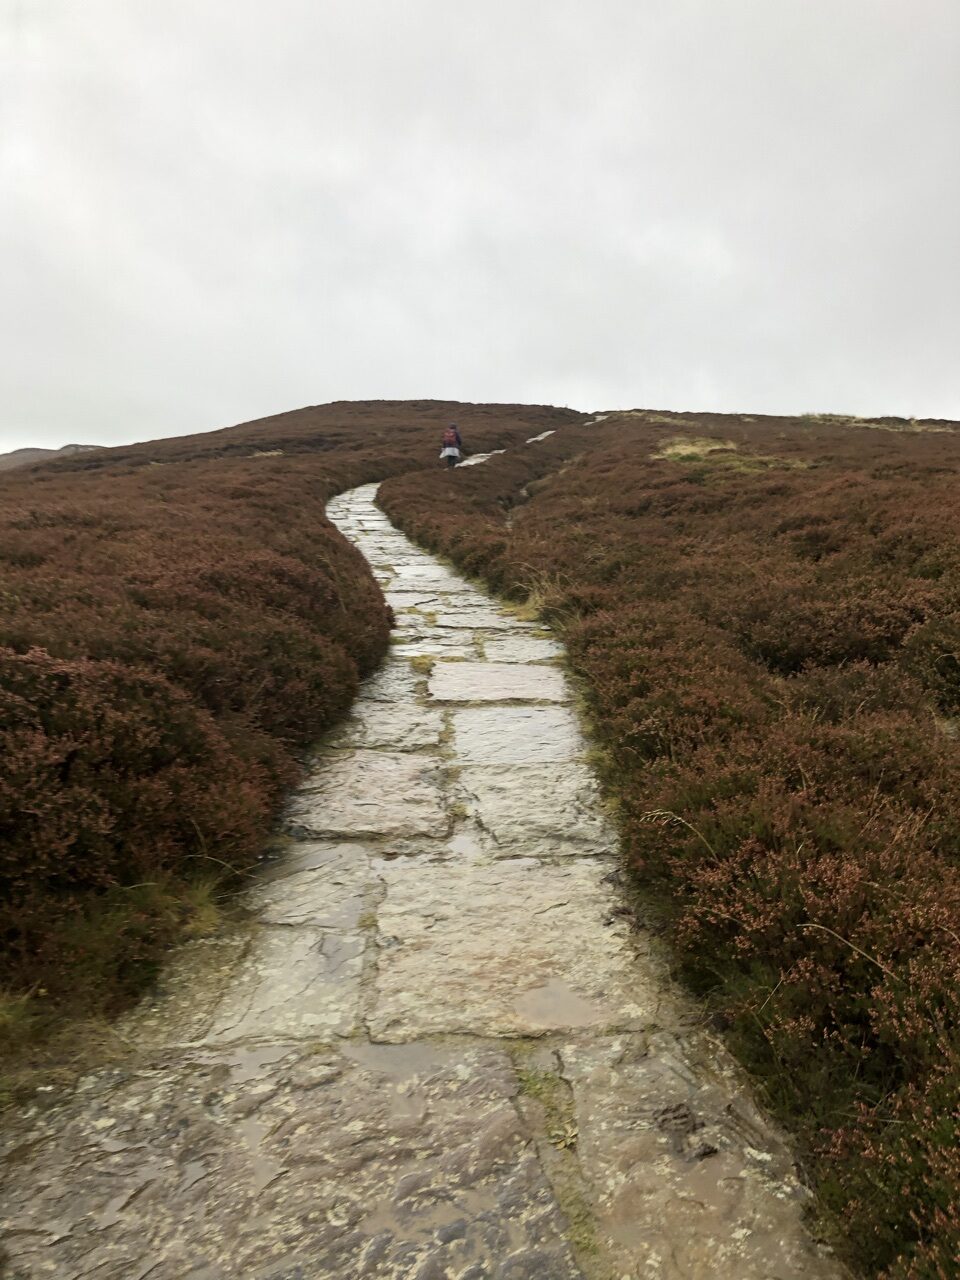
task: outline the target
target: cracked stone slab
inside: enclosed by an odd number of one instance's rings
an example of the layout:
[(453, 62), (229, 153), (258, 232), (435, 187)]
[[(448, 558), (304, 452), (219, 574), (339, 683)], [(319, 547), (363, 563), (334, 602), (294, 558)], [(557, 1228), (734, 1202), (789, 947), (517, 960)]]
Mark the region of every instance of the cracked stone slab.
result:
[(372, 563), (384, 563), (394, 567), (429, 562), (424, 554), (402, 534), (394, 532), (391, 534), (363, 535), (364, 553)]
[(117, 1031), (122, 1040), (146, 1048), (176, 1044), (186, 1044), (202, 1040), (212, 1025), (218, 1004), (239, 972), (250, 947), (250, 938), (244, 934), (237, 934), (193, 941), (176, 948), (162, 968), (155, 989), (117, 1022)]
[(435, 665), (429, 679), (428, 686), (430, 696), (438, 701), (471, 702), (523, 700), (549, 702), (569, 702), (571, 696), (562, 672), (554, 667), (531, 666), (468, 661), (468, 662)]
[[(384, 704), (374, 702), (359, 705), (341, 728), (332, 735), (327, 745), (334, 748), (347, 747), (384, 748), (408, 751), (434, 748), (438, 746), (443, 729), (443, 714), (438, 710), (420, 706), (415, 703)], [(412, 651), (409, 656), (417, 656)]]
[(378, 956), (375, 1006), (367, 1021), (375, 1040), (400, 1041), (434, 1034), (533, 1035), (579, 1027), (641, 1027), (654, 1019), (659, 1001), (649, 973), (638, 970), (624, 924), (604, 925), (613, 904), (610, 890), (602, 881), (604, 866), (591, 862), (547, 866), (530, 859), (469, 864), (454, 871), (449, 864), (420, 864), (414, 876), (402, 859), (374, 866), (387, 888), (378, 912)]
[(297, 865), (288, 869), (281, 864), (246, 894), (248, 906), (265, 924), (294, 926), (307, 925), (316, 929), (350, 931), (356, 930), (366, 905), (366, 897), (376, 882), (371, 870), (369, 853), (360, 846), (315, 844), (306, 847), (313, 854), (314, 866), (304, 866), (302, 860), (297, 860)]
[[(720, 1280), (825, 1280), (836, 1275), (836, 1262), (814, 1246), (803, 1226), (803, 1213), (811, 1195), (799, 1182), (790, 1150), (750, 1101), (745, 1079), (739, 1078), (723, 1046), (699, 1032), (686, 1038), (664, 1032), (646, 1038), (626, 1036), (577, 1042), (562, 1048), (563, 1075), (572, 1088), (576, 1112), (579, 1161), (588, 1185), (594, 1189), (597, 1220), (621, 1266), (669, 1280), (706, 1276)], [(716, 1064), (727, 1063), (726, 1079)]]
[(572, 761), (583, 755), (586, 749), (576, 716), (566, 707), (470, 707), (456, 708), (450, 713), (454, 731), (454, 746), (457, 757), (464, 763), (495, 764), (542, 764)]
[(451, 575), (423, 575), (401, 577), (390, 575), (386, 584), (386, 589), (389, 594), (397, 597), (422, 595), (428, 591), (436, 595), (451, 595), (458, 598), (462, 595), (471, 595), (474, 590), (470, 585)]
[[(369, 859), (378, 853), (379, 845), (374, 842), (328, 839), (305, 841), (287, 837), (285, 843), (277, 841), (273, 856), (257, 870), (257, 885), (268, 886), (291, 876), (297, 876), (304, 872), (321, 869), (338, 878), (345, 870), (348, 875), (355, 866), (369, 867)], [(257, 891), (256, 887), (248, 892), (254, 895)]]
[(521, 850), (529, 856), (568, 857), (617, 854), (618, 845), (616, 834), (601, 808), (598, 785), (590, 769), (575, 761), (558, 765), (463, 766), (458, 779), (459, 794), (467, 812), (493, 840), (500, 855), (514, 855)]
[(522, 629), (523, 624), (513, 615), (501, 612), (486, 605), (467, 608), (459, 607), (444, 608), (442, 616), (434, 625), (456, 629), (470, 629), (486, 631), (505, 631)]
[(429, 757), (381, 750), (362, 749), (343, 755), (328, 757), (295, 796), (288, 808), (287, 826), (292, 832), (306, 837), (413, 836), (436, 836), (445, 834), (449, 824), (436, 762)]
[(394, 611), (398, 619), (402, 616), (406, 620), (411, 611), (432, 611), (439, 607), (441, 602), (433, 591), (406, 592), (397, 592), (387, 588), (384, 592), (384, 598)]
[(203, 1042), (208, 1045), (255, 1039), (281, 1040), (308, 1037), (348, 1036), (356, 1031), (360, 1019), (360, 985), (364, 940), (361, 934), (322, 929), (265, 927), (258, 930), (252, 946), (216, 1010)]
[[(349, 1055), (282, 1044), (172, 1060), (125, 1075), (102, 1073), (62, 1107), (34, 1115), (13, 1141), (30, 1149), (31, 1158), (2, 1189), (0, 1223), (16, 1235), (16, 1280), (68, 1277), (84, 1280), (234, 1280), (408, 1280), (450, 1277), (490, 1280), (582, 1280), (565, 1239), (566, 1223), (512, 1102), (518, 1085), (509, 1059), (501, 1050), (479, 1047), (448, 1052), (414, 1045), (391, 1051), (358, 1042)], [(75, 1171), (68, 1183), (58, 1173), (66, 1164)]]
[(442, 634), (436, 634), (406, 638), (399, 637), (394, 633), (395, 652), (405, 658), (420, 657), (432, 657), (442, 659), (477, 658), (477, 650), (470, 637), (455, 632), (453, 636)]

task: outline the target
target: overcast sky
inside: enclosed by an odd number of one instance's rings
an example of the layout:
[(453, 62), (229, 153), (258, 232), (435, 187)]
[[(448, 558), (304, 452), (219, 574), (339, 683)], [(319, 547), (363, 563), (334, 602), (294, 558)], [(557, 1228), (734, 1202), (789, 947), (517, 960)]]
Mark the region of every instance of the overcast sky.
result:
[(623, 407), (960, 416), (960, 2), (953, 0), (321, 0), (0, 0), (0, 447), (116, 442), (197, 431), (325, 400), (422, 397), (557, 403), (585, 409)]

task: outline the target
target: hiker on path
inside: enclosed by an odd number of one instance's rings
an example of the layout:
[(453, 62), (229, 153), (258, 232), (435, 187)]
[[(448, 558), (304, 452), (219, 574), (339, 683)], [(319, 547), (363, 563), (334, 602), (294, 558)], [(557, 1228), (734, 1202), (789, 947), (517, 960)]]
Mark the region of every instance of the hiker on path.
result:
[(446, 460), (447, 468), (456, 466), (460, 460), (462, 451), (462, 439), (456, 424), (450, 424), (443, 433), (440, 457), (441, 461)]

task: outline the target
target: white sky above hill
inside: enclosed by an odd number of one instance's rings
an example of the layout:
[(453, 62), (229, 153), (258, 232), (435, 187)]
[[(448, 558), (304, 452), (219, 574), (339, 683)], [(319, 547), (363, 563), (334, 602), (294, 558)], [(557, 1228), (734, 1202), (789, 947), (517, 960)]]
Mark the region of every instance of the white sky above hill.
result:
[(420, 397), (557, 403), (585, 409), (619, 407), (960, 416), (960, 4), (952, 0), (381, 0), (0, 0), (0, 449), (76, 442), (105, 444), (197, 431), (327, 400)]

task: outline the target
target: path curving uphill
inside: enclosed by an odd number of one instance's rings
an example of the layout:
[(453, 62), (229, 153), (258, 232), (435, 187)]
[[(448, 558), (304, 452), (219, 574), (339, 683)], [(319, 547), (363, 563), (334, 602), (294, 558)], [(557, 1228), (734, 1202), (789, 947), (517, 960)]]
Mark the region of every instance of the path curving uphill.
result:
[(369, 558), (397, 615), (398, 631), (389, 662), (365, 686), (347, 723), (324, 746), (286, 813), (283, 856), (248, 895), (254, 925), (241, 935), (187, 945), (172, 960), (159, 995), (120, 1026), (129, 1051), (120, 1065), (88, 1075), (65, 1101), (29, 1112), (3, 1134), (3, 1226), (10, 1280), (234, 1280), (762, 1280), (829, 1280), (840, 1269), (809, 1240), (802, 1223), (806, 1199), (785, 1144), (755, 1108), (743, 1079), (667, 976), (649, 940), (631, 929), (620, 901), (615, 837), (602, 811), (557, 644), (411, 544), (377, 511), (371, 486), (337, 497), (328, 514)]

